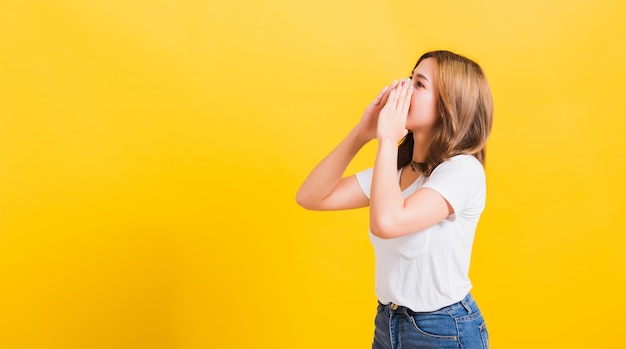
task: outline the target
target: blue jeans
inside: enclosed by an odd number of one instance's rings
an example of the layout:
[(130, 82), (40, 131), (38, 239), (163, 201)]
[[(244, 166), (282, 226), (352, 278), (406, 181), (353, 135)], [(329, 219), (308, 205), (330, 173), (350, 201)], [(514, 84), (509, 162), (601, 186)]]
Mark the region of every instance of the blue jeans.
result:
[(414, 312), (405, 307), (388, 304), (384, 305), (379, 302), (377, 315), (375, 321), (375, 333), (372, 349), (404, 349), (427, 348), (484, 349), (489, 349), (488, 334), (483, 317), (473, 298), (468, 294), (462, 301), (432, 312)]

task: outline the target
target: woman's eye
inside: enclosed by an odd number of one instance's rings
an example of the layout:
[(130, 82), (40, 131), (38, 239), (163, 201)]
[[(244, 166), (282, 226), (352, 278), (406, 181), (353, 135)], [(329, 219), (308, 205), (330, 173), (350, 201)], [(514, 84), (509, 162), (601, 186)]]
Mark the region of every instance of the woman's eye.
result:
[(424, 87), (424, 85), (420, 82), (422, 81), (417, 81), (416, 84), (417, 87)]

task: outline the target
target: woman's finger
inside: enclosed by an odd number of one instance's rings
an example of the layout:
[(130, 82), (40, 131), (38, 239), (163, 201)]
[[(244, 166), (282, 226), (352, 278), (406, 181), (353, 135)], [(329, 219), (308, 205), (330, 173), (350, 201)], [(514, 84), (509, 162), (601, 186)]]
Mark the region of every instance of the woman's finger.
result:
[(402, 110), (403, 104), (404, 99), (409, 88), (409, 85), (407, 80), (403, 80), (398, 84), (400, 85), (395, 88), (396, 95), (395, 93), (395, 102), (393, 106), (395, 110)]
[(374, 103), (372, 103), (376, 106), (380, 105), (385, 96), (388, 92), (389, 88), (389, 86), (385, 86), (379, 93), (374, 100)]
[(381, 102), (382, 105), (386, 105), (387, 102), (390, 95), (391, 91), (397, 87), (398, 83), (398, 81), (396, 80), (394, 80), (389, 87), (386, 92)]
[(392, 101), (394, 97), (395, 93), (395, 89), (390, 89), (385, 102), (381, 111), (386, 111), (390, 109), (393, 102)]
[(413, 87), (411, 83), (410, 78), (407, 82), (407, 85), (403, 92), (404, 92), (401, 100), (401, 104), (399, 109), (401, 110), (402, 114), (406, 116), (408, 112), (409, 106), (410, 106), (411, 96), (413, 92)]
[(398, 88), (396, 87), (391, 90), (386, 106), (389, 106), (390, 109), (395, 110), (397, 107), (397, 105), (399, 94)]

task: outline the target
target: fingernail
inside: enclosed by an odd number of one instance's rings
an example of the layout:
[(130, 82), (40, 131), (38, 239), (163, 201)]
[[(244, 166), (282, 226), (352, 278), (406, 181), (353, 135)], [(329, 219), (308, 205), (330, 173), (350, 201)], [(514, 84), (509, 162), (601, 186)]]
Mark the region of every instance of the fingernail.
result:
[(405, 81), (403, 80), (402, 79), (401, 86), (404, 86), (405, 85)]

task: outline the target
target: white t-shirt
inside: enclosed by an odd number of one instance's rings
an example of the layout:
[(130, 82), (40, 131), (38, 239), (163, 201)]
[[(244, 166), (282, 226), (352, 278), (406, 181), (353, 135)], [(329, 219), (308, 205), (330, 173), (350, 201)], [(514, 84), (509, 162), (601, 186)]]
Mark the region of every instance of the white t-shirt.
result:
[[(457, 155), (437, 166), (429, 177), (421, 176), (401, 193), (406, 198), (421, 188), (431, 188), (444, 197), (454, 210), (454, 214), (431, 227), (402, 237), (391, 239), (381, 239), (369, 233), (376, 255), (376, 293), (379, 301), (385, 304), (390, 302), (407, 307), (417, 312), (433, 311), (460, 301), (466, 296), (472, 286), (468, 276), (472, 246), (477, 223), (485, 205), (486, 191), (486, 180), (483, 166), (473, 155)], [(356, 174), (356, 178), (366, 196), (370, 197), (373, 169), (371, 168)], [(398, 179), (402, 171), (398, 170)]]

